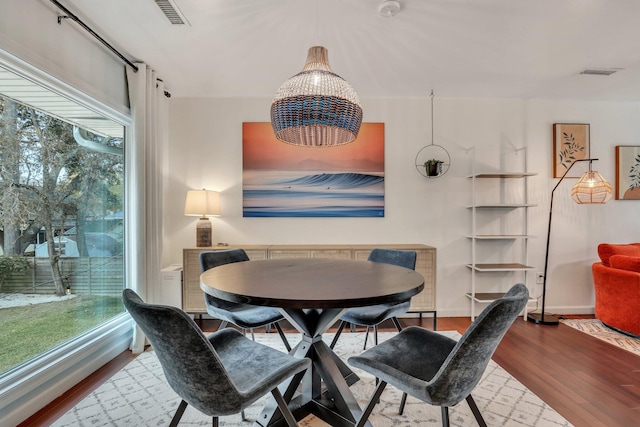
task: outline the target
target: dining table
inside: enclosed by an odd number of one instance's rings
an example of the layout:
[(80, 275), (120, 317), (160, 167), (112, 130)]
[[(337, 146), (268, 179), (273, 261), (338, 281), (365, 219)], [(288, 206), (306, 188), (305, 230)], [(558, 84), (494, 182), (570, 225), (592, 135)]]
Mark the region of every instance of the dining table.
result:
[[(361, 417), (362, 411), (349, 387), (360, 379), (333, 350), (323, 341), (322, 336), (339, 318), (347, 308), (406, 301), (423, 289), (424, 279), (422, 275), (413, 270), (389, 264), (368, 261), (322, 258), (302, 258), (298, 259), (272, 259), (237, 262), (216, 267), (206, 271), (200, 277), (200, 287), (206, 293), (232, 302), (264, 306), (277, 307), (296, 330), (302, 334), (300, 342), (289, 353), (299, 358), (308, 357), (313, 361), (312, 367), (302, 375), (296, 376), (281, 385), (282, 393), (297, 420), (312, 414), (333, 426), (353, 427)], [(286, 424), (280, 413), (274, 400), (270, 397), (253, 427), (281, 426)]]

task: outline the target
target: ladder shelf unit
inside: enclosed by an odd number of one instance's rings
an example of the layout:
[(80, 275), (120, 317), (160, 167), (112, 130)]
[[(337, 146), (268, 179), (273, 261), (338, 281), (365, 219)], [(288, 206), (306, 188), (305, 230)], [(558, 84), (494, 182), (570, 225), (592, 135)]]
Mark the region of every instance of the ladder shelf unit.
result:
[[(528, 233), (528, 209), (536, 205), (528, 203), (528, 178), (537, 175), (526, 171), (526, 149), (519, 149), (525, 151), (524, 162), (524, 171), (512, 172), (474, 172), (468, 176), (472, 183), (472, 203), (468, 208), (471, 212), (471, 233), (466, 236), (471, 242), (471, 262), (467, 265), (471, 274), (470, 290), (466, 295), (470, 301), (471, 320), (475, 319), (477, 305), (490, 303), (504, 295), (506, 285), (496, 285), (496, 280), (489, 282), (490, 278), (501, 277), (497, 282), (522, 283), (527, 284), (527, 272), (535, 269), (527, 263), (528, 255), (527, 251), (528, 239), (532, 237)], [(502, 288), (497, 292), (496, 287)]]

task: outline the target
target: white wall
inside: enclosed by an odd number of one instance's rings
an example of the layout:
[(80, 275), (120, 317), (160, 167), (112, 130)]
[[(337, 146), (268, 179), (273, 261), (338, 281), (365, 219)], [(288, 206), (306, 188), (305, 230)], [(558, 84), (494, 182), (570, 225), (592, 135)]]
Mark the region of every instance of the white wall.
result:
[[(163, 265), (181, 262), (182, 248), (195, 246), (195, 218), (182, 215), (186, 190), (203, 187), (222, 191), (222, 217), (213, 219), (214, 241), (241, 244), (423, 243), (437, 247), (437, 307), (441, 316), (465, 315), (469, 313), (469, 301), (463, 296), (470, 286), (470, 274), (465, 265), (470, 259), (470, 243), (466, 237), (470, 230), (471, 181), (466, 177), (471, 171), (473, 155), (486, 168), (522, 169), (511, 162), (522, 160), (513, 151), (516, 147), (528, 146), (528, 170), (539, 174), (530, 180), (530, 202), (539, 205), (531, 210), (529, 233), (540, 237), (529, 241), (529, 264), (543, 271), (550, 192), (558, 179), (551, 179), (552, 123), (591, 123), (591, 155), (601, 160), (594, 165), (613, 185), (615, 181), (615, 145), (640, 145), (640, 103), (619, 103), (500, 99), (443, 99), (435, 97), (434, 142), (443, 146), (451, 153), (452, 165), (447, 174), (439, 179), (426, 179), (415, 170), (415, 156), (420, 148), (431, 143), (430, 108), (428, 99), (363, 99), (364, 122), (385, 122), (385, 218), (336, 218), (242, 218), (242, 121), (269, 121), (270, 99), (171, 99), (170, 115), (169, 183), (166, 200), (166, 237)], [(565, 180), (556, 191), (548, 278), (547, 311), (562, 313), (590, 313), (593, 309), (591, 265), (597, 258), (597, 243), (640, 241), (640, 202), (612, 200), (605, 206), (575, 205), (568, 194), (574, 180)], [(541, 289), (535, 283), (535, 274), (529, 274), (528, 283), (533, 294), (540, 295)], [(508, 276), (496, 279), (503, 287), (515, 280)]]

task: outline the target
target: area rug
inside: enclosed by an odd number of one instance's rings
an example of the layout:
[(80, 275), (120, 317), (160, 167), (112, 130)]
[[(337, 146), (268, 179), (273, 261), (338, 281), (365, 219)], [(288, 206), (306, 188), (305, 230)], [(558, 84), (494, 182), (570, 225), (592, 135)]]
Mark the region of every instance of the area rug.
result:
[[(159, 361), (151, 350), (139, 356), (55, 422), (54, 427), (143, 426), (155, 426), (168, 425), (181, 399), (166, 384)], [(570, 426), (572, 425), (492, 360), (480, 383), (472, 394), (488, 425), (493, 426)], [(441, 426), (440, 408), (428, 405), (410, 397), (403, 416), (397, 415), (401, 394), (395, 387), (387, 386), (370, 419), (372, 426)], [(361, 352), (364, 339), (364, 333), (343, 333), (334, 351), (344, 359)], [(249, 427), (260, 413), (264, 403), (264, 398), (246, 410), (247, 421), (242, 421), (239, 414), (220, 418), (220, 425), (224, 427)], [(350, 388), (363, 408), (374, 389), (374, 377), (355, 369), (361, 380)], [(451, 426), (468, 426), (477, 425), (468, 405), (464, 401), (450, 409)], [(202, 426), (211, 425), (211, 419), (189, 406), (178, 425), (183, 426)], [(284, 350), (278, 334), (256, 334), (256, 341)], [(323, 427), (329, 425), (311, 415), (300, 422), (301, 427)], [(393, 333), (383, 332), (379, 334), (379, 341), (387, 340)], [(442, 332), (454, 338), (460, 337), (457, 332)], [(291, 335), (287, 337), (292, 344), (300, 337)], [(323, 338), (330, 344), (333, 334), (326, 334)]]
[(611, 329), (606, 326), (598, 319), (561, 319), (561, 322), (580, 331), (616, 346), (639, 355), (640, 355), (640, 338), (637, 338), (629, 336)]

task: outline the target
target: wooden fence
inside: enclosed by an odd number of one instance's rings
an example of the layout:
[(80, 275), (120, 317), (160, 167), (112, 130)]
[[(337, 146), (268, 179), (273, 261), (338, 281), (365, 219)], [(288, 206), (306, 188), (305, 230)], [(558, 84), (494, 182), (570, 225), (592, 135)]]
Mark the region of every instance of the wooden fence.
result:
[[(124, 287), (124, 266), (122, 257), (72, 257), (60, 259), (59, 263), (65, 286), (69, 286), (73, 294), (113, 295), (120, 294)], [(55, 287), (52, 280), (52, 276), (48, 258), (38, 258), (29, 258), (31, 265), (29, 269), (20, 273), (15, 273), (2, 283), (0, 292), (7, 293), (50, 294), (55, 293)]]

